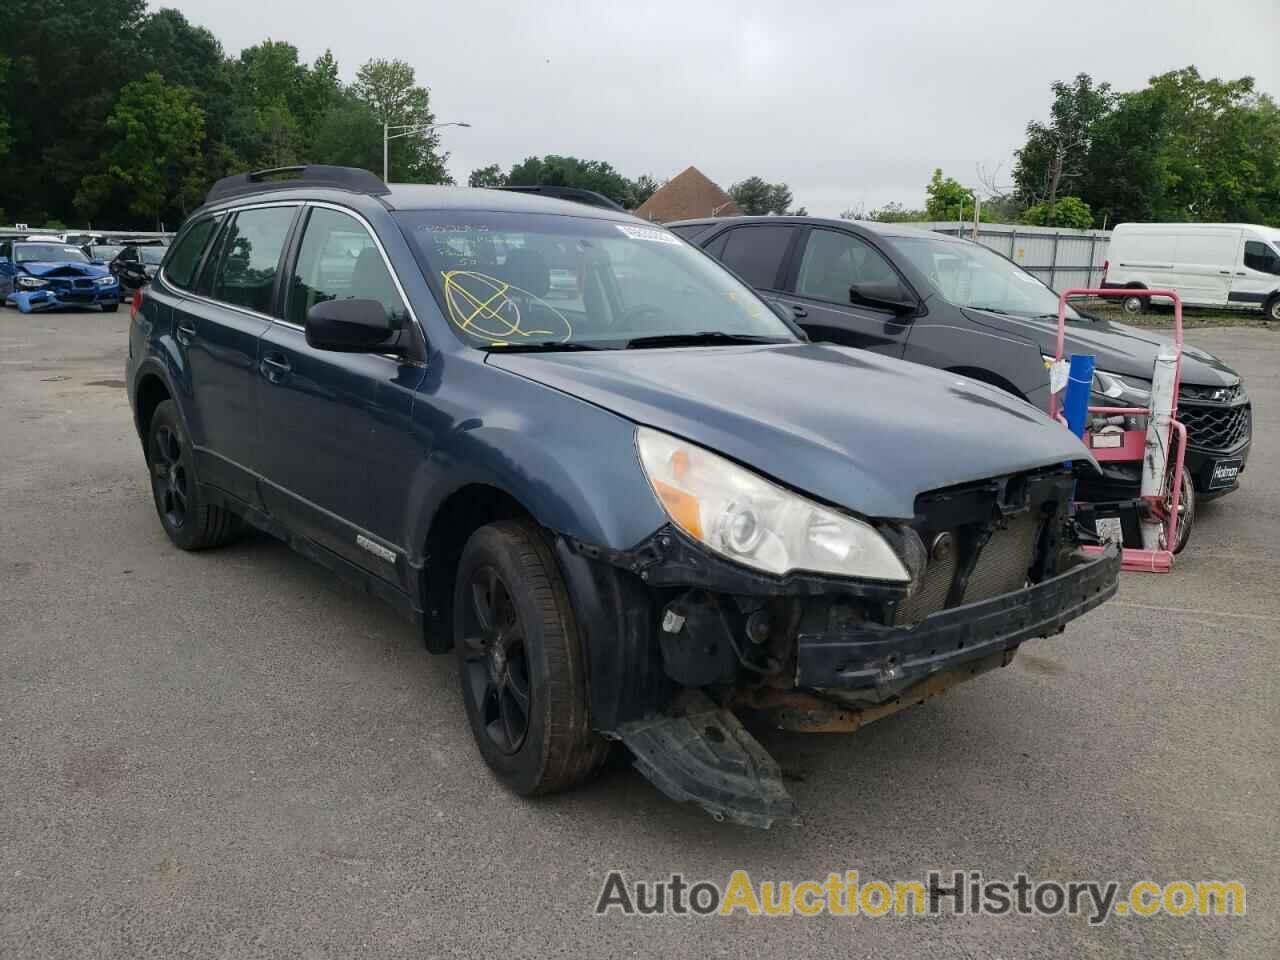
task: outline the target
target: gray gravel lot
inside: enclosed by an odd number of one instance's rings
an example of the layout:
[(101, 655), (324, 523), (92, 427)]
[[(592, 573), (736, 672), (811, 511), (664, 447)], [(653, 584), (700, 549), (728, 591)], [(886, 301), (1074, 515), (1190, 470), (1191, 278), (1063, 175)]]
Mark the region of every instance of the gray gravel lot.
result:
[[(669, 956), (1264, 957), (1280, 943), (1280, 762), (1276, 657), (1280, 650), (1280, 335), (1264, 330), (1193, 331), (1190, 340), (1221, 355), (1245, 374), (1260, 427), (1242, 491), (1203, 510), (1190, 549), (1171, 577), (1125, 575), (1120, 596), (1054, 640), (1029, 643), (1014, 663), (928, 704), (844, 738), (761, 734), (789, 771), (806, 823), (765, 833), (730, 827), (666, 800), (623, 763), (580, 792), (530, 803), (505, 794), (482, 766), (462, 714), (452, 659), (426, 655), (410, 625), (278, 544), (259, 537), (218, 552), (186, 555), (168, 545), (154, 513), (122, 383), (128, 312), (23, 316), (5, 308), (0, 321), (0, 957), (198, 957)], [(1114, 918), (1098, 929), (1077, 918), (596, 919), (590, 913), (607, 870), (619, 867), (634, 879), (684, 875), (723, 881), (739, 866), (761, 879), (803, 879), (856, 868), (863, 878), (920, 879), (929, 868), (980, 870), (989, 877), (1158, 879), (1240, 878), (1249, 885), (1249, 916), (1235, 919)]]

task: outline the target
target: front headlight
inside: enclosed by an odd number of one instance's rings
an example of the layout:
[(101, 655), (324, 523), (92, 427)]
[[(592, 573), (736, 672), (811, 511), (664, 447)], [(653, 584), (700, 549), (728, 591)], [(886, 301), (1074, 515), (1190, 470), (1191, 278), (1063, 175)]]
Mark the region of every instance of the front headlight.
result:
[(98, 286), (106, 287), (115, 284), (117, 280), (112, 276), (108, 275), (96, 279), (95, 282)]
[(16, 279), (17, 286), (21, 288), (33, 289), (43, 287), (48, 285), (47, 281), (39, 278), (28, 276), (18, 276)]
[(642, 426), (637, 431), (637, 445), (640, 461), (655, 495), (672, 521), (689, 535), (725, 558), (779, 576), (794, 570), (898, 582), (911, 580), (906, 567), (889, 545), (871, 525), (814, 503), (698, 446)]
[(1151, 401), (1151, 381), (1121, 375), (1095, 369), (1092, 390), (1093, 394), (1112, 402), (1106, 405), (1117, 406), (1149, 406)]

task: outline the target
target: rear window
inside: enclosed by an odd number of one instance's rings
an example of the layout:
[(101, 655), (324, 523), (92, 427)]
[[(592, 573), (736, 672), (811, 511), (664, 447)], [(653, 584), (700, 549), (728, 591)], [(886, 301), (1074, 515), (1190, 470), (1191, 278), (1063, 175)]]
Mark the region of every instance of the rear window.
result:
[(790, 226), (745, 226), (730, 230), (720, 258), (755, 288), (776, 289), (780, 284), (779, 275), (783, 260), (795, 228)]
[(213, 283), (212, 295), (214, 299), (270, 316), (275, 281), (280, 259), (296, 210), (293, 206), (246, 209), (236, 214), (223, 239)]
[(200, 221), (190, 227), (178, 241), (174, 248), (164, 271), (165, 280), (181, 289), (190, 289), (195, 269), (198, 265), (205, 248), (219, 220), (211, 217)]

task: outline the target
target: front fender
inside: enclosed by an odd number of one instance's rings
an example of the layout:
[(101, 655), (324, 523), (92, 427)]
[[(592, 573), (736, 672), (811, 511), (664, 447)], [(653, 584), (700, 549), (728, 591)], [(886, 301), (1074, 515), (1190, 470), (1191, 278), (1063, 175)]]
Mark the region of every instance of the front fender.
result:
[(454, 493), (472, 484), (494, 487), (520, 503), (539, 524), (564, 536), (613, 549), (630, 549), (668, 522), (643, 473), (634, 447), (635, 425), (623, 417), (550, 388), (455, 356), (446, 360), (449, 376), (438, 370), (413, 408), (414, 426), (428, 451), (411, 484), (406, 536), (412, 554), (420, 556), (439, 509)]
[(609, 431), (595, 433), (589, 440), (553, 423), (540, 430), (533, 424), (478, 422), (462, 426), (432, 453), (417, 482), (412, 541), (416, 548), (425, 545), (427, 534), (442, 505), (458, 491), (474, 484), (496, 488), (520, 503), (540, 525), (566, 537), (616, 549), (627, 549), (651, 535), (667, 521), (642, 472), (634, 448), (634, 426), (616, 417)]

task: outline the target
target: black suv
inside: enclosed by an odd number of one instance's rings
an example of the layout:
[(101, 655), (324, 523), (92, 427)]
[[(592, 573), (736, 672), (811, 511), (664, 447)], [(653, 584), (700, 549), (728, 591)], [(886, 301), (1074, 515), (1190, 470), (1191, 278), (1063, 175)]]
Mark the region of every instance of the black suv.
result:
[[(981, 384), (837, 346), (811, 343), (726, 269), (664, 230), (603, 206), (498, 190), (385, 184), (365, 171), (316, 166), (223, 179), (182, 229), (153, 281), (134, 298), (126, 379), (161, 524), (174, 545), (194, 550), (224, 544), (247, 524), (276, 536), (396, 607), (421, 626), (432, 652), (457, 651), (467, 714), (482, 756), (509, 787), (525, 795), (570, 786), (600, 766), (611, 741), (622, 740), (645, 775), (673, 798), (696, 801), (715, 816), (763, 826), (795, 812), (775, 763), (734, 717), (733, 708), (766, 709), (784, 728), (850, 730), (1010, 660), (1024, 639), (1052, 635), (1116, 591), (1117, 550), (1083, 551), (1068, 509), (1074, 477), (1065, 462), (1092, 463), (1080, 441), (1023, 401)], [(550, 300), (553, 270), (566, 274)]]
[[(793, 217), (712, 218), (668, 224), (668, 228), (720, 259), (771, 300), (790, 312), (813, 339), (857, 347), (954, 372), (995, 385), (1047, 410), (1048, 380), (1044, 359), (1056, 353), (1057, 294), (1013, 261), (979, 244), (900, 224)], [(1217, 496), (1235, 490), (1249, 455), (1252, 408), (1240, 376), (1210, 353), (1185, 345), (1178, 413), (1188, 430), (1187, 468), (1201, 497)], [(1159, 334), (1093, 317), (1067, 309), (1066, 352), (1096, 356), (1095, 406), (1147, 406), (1155, 357), (1164, 340)], [(1104, 477), (1088, 484), (1090, 499), (1115, 500), (1131, 495), (1139, 483), (1137, 464), (1106, 464)]]

